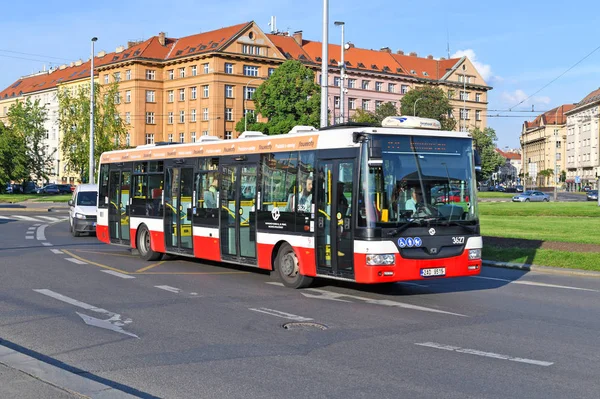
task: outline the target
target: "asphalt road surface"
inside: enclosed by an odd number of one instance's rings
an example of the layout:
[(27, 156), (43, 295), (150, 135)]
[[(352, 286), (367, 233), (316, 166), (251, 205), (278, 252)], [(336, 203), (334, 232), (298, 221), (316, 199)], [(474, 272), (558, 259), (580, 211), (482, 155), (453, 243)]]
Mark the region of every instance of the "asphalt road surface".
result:
[(64, 213), (26, 213), (0, 212), (0, 348), (9, 348), (111, 389), (91, 397), (244, 398), (598, 398), (600, 394), (600, 278), (485, 268), (479, 277), (402, 283), (386, 287), (361, 286), (347, 283), (319, 282), (315, 287), (302, 290), (287, 289), (263, 271), (183, 259), (144, 263), (125, 248), (100, 244), (95, 237), (71, 238)]

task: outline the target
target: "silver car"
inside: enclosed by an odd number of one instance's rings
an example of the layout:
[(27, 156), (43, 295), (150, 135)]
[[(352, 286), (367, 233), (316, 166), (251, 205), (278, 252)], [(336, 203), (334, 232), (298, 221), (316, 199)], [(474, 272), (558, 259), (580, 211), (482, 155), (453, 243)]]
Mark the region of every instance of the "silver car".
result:
[(549, 195), (539, 191), (525, 191), (523, 193), (513, 197), (512, 200), (514, 202), (549, 202), (550, 198)]
[(591, 190), (589, 191), (588, 191), (586, 196), (588, 201), (597, 201), (598, 199), (598, 190)]

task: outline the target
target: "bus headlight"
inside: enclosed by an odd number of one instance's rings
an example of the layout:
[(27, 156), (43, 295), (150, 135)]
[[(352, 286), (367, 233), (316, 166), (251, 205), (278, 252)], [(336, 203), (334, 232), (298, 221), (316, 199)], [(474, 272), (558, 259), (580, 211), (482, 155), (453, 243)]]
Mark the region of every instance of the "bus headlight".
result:
[(366, 257), (366, 264), (371, 266), (380, 265), (393, 265), (395, 260), (395, 256), (392, 254), (367, 254)]
[(469, 249), (469, 259), (472, 260), (481, 259), (481, 249)]
[(86, 219), (86, 216), (84, 214), (76, 213), (75, 216), (78, 219)]

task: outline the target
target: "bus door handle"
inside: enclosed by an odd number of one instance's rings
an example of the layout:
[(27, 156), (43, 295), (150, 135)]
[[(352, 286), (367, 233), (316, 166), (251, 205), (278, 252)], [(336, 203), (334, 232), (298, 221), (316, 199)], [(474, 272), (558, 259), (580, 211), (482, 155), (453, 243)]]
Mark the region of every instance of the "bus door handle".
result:
[(350, 218), (345, 218), (344, 221), (344, 228), (345, 230), (349, 230), (350, 228)]
[(320, 228), (324, 228), (324, 218), (321, 216), (317, 218), (318, 226)]

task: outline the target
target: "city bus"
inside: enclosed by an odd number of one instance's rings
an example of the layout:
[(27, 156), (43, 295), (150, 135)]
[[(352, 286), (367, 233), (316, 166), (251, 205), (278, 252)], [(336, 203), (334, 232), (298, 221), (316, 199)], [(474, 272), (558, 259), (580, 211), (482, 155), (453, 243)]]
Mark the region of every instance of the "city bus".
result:
[(470, 133), (441, 131), (439, 122), (432, 119), (409, 117), (388, 117), (378, 126), (343, 125), (324, 128), (297, 126), (285, 134), (268, 136), (258, 132), (243, 132), (238, 139), (226, 140), (204, 135), (198, 142), (186, 144), (160, 143), (104, 153), (100, 157), (97, 236), (101, 242), (137, 249), (142, 259), (152, 261), (169, 254), (272, 270), (286, 287), (305, 288), (316, 278), (327, 278), (368, 284), (477, 275), (480, 271), (482, 242), (479, 225), (476, 179), (477, 158)]

